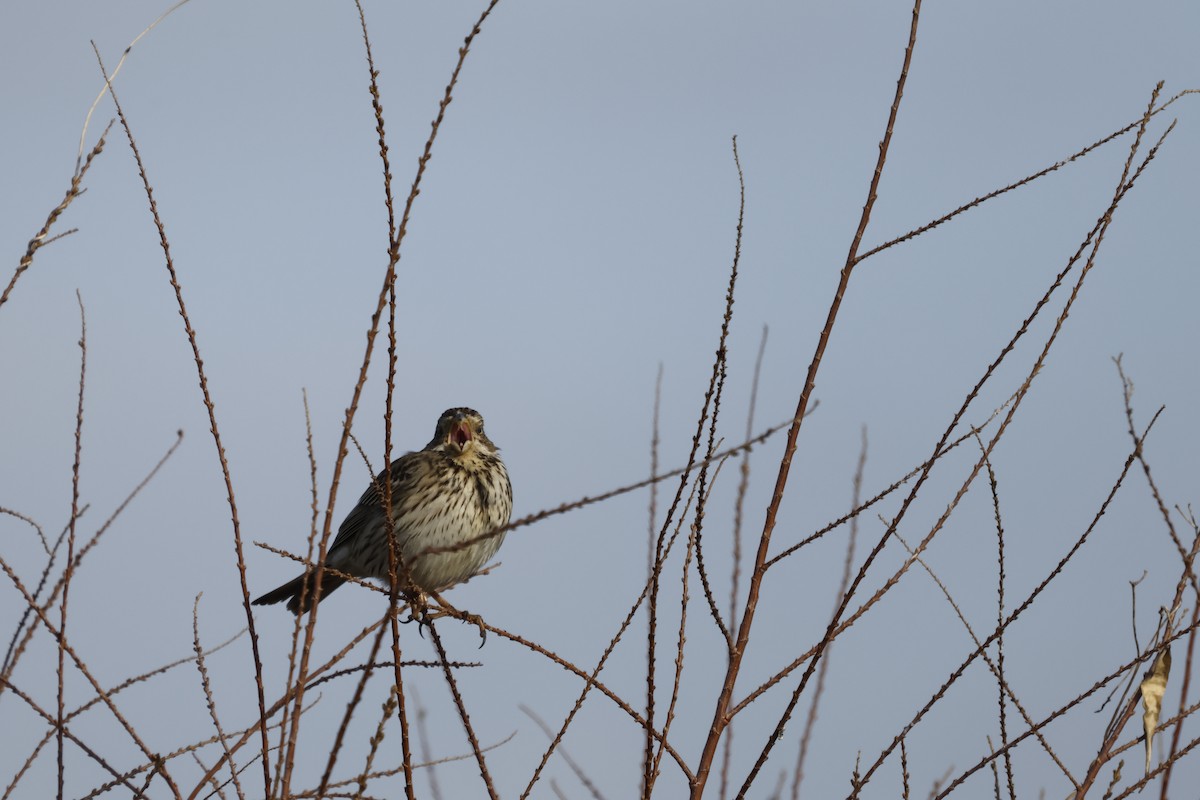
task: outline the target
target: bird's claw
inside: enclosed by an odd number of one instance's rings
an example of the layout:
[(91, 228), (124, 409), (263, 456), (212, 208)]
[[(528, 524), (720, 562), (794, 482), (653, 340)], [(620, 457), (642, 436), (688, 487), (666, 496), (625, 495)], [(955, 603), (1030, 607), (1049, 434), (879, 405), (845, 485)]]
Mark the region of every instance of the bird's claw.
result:
[(423, 594), (414, 596), (410, 596), (406, 599), (409, 611), (407, 618), (400, 620), (401, 624), (409, 624), (415, 621), (418, 623), (418, 631), (421, 637), (424, 638), (424, 629), (430, 625), (431, 615), (427, 600)]
[(480, 640), (479, 650), (483, 647), (486, 642), (487, 631), (485, 623), (480, 615), (472, 614), (467, 613), (463, 617), (463, 621), (469, 624), (476, 626), (480, 635)]
[(479, 647), (482, 648), (486, 641), (487, 631), (486, 624), (481, 616), (460, 610), (447, 603), (438, 595), (433, 596), (440, 605), (431, 613), (430, 618), (435, 618), (449, 616), (475, 626), (479, 632), (481, 641)]

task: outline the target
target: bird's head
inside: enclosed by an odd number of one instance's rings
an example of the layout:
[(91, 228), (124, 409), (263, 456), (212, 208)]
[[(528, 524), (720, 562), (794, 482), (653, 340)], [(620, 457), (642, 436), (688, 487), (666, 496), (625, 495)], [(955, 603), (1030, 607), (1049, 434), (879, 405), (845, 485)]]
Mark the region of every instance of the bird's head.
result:
[(456, 457), (471, 454), (493, 454), (497, 449), (484, 433), (484, 424), (482, 416), (473, 409), (461, 407), (449, 409), (443, 413), (439, 419), (434, 436), (427, 449), (437, 449)]

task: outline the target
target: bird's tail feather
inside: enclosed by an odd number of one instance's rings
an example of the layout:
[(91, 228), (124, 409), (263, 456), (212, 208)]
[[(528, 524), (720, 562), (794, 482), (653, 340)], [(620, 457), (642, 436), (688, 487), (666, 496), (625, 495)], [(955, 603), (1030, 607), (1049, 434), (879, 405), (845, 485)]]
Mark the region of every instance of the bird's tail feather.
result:
[[(259, 597), (252, 601), (252, 605), (268, 605), (286, 601), (288, 610), (297, 615), (307, 611), (311, 608), (314, 591), (315, 573), (302, 575)], [(346, 580), (325, 572), (321, 582), (321, 596), (322, 600), (342, 585)], [(301, 594), (304, 594), (304, 607), (301, 607)], [(304, 589), (307, 576), (307, 590)]]

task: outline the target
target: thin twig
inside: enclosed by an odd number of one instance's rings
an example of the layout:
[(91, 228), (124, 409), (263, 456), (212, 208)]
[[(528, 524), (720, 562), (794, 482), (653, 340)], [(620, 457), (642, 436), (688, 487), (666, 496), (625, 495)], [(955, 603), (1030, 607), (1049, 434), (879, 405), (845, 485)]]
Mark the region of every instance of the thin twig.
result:
[(41, 248), (65, 234), (49, 238), (49, 232), (54, 224), (76, 198), (83, 194), (82, 182), (95, 158), (103, 151), (108, 133), (113, 124), (111, 120), (102, 135), (82, 163), (78, 163), (70, 184), (61, 202), (49, 214), (43, 226), (35, 236), (28, 242), (26, 251), (20, 260), (12, 277), (0, 296), (0, 308), (7, 302), (19, 278), (32, 264), (35, 253)]
[[(386, 701), (382, 705), (382, 712), (374, 734), (371, 738), (368, 754), (362, 771), (358, 777), (358, 785), (354, 800), (361, 800), (367, 788), (369, 775), (376, 756), (385, 736), (385, 724), (394, 712), (397, 702), (397, 689), (391, 686)], [(327, 795), (328, 778), (322, 777), (322, 788), (318, 789), (317, 796), (322, 797)]]
[[(895, 749), (901, 739), (907, 736), (911, 731), (941, 699), (945, 693), (964, 673), (969, 665), (977, 658), (1028, 608), (1032, 605), (1050, 583), (1061, 574), (1066, 566), (1089, 539), (1122, 485), (1135, 458), (1132, 452), (1126, 459), (1118, 477), (1088, 526), (1050, 573), (1025, 599), (988, 638), (978, 645), (972, 652), (948, 678), (914, 717), (884, 750), (863, 776), (863, 785)], [(997, 751), (1003, 753), (1020, 741), (1022, 736)], [(1156, 413), (1143, 435), (1148, 434), (1159, 417)], [(1088, 785), (1086, 779), (1081, 784), (1081, 792)], [(921, 548), (916, 548), (914, 555), (919, 553)], [(851, 797), (857, 797), (857, 791)]]
[[(910, 33), (874, 171), (860, 219), (849, 250), (798, 400), (796, 412), (788, 436), (759, 543), (742, 620), (738, 628), (737, 642), (714, 711), (713, 720), (697, 771), (697, 780), (691, 787), (694, 800), (701, 798), (721, 733), (731, 718), (729, 712), (734, 688), (749, 641), (766, 566), (770, 543), (797, 447), (797, 438), (811, 397), (822, 360), (857, 259), (857, 253), (871, 217), (916, 43), (921, 0), (914, 0)], [(792, 705), (768, 740), (738, 793), (745, 794), (766, 761), (791, 711)], [(810, 673), (828, 641), (828, 634), (809, 667)]]
[[(1149, 465), (1143, 452), (1139, 452), (1138, 460), (1153, 498), (1166, 527), (1168, 533), (1182, 560), (1186, 562), (1186, 550), (1172, 521), (1171, 516), (1155, 482)], [(1133, 416), (1132, 398), (1134, 390), (1134, 382), (1125, 375), (1122, 363), (1122, 354), (1113, 359), (1122, 385), (1123, 401), (1129, 436), (1136, 438)], [(1189, 566), (1186, 576), (1195, 592), (1200, 595), (1200, 584)]]
[(431, 618), (427, 623), (430, 636), (443, 666), (443, 674), (447, 684), (451, 691), (454, 702), (479, 768), (481, 778), (490, 798), (497, 800), (498, 796), (488, 769), (483, 751), (477, 738), (456, 680), (450, 667), (446, 652), (435, 623)]
[[(1200, 591), (1193, 600), (1192, 619), (1193, 630), (1189, 635), (1181, 685), (1179, 705), (1181, 708), (1187, 706), (1195, 655), (1197, 635), (1196, 630), (1200, 623)], [(1160, 800), (1167, 800), (1167, 792), (1172, 775), (1174, 759), (1179, 750), (1182, 730), (1182, 725), (1177, 725), (1173, 733), (1165, 772), (1163, 776)], [(1193, 529), (1193, 550), (1197, 547), (1196, 542), (1200, 542), (1200, 526), (1189, 508), (1189, 512), (1185, 517)]]
[[(739, 208), (732, 265), (726, 295), (726, 304), (713, 373), (716, 383), (709, 426), (706, 460), (712, 456), (717, 446), (717, 436), (716, 432), (721, 401), (727, 376), (727, 340), (733, 312), (734, 294), (740, 261), (745, 214), (745, 182), (737, 145), (737, 136), (732, 136), (732, 151), (739, 184)], [(696, 506), (694, 527), (696, 563), (704, 594), (713, 620), (725, 639), (727, 649), (733, 649), (733, 636), (720, 614), (704, 563), (703, 548), (703, 520), (710, 489), (706, 486), (707, 462), (701, 469), (698, 477), (699, 491)]]
[[(179, 0), (144, 29), (127, 45), (111, 75), (105, 75), (104, 83), (89, 108), (82, 127), (76, 165), (76, 174), (80, 176), (86, 170), (87, 164), (86, 160), (81, 167), (81, 163), (88, 130), (92, 116), (105, 94), (109, 92), (113, 82), (116, 78), (133, 48), (141, 39), (147, 35), (167, 17), (179, 8), (186, 4), (190, 0)], [(111, 120), (105, 132), (112, 124)]]
[[(128, 678), (97, 696), (71, 711), (64, 719), (64, 724), (68, 724), (77, 717), (101, 702), (104, 697), (113, 697), (131, 686), (144, 682), (184, 664), (193, 662), (195, 657), (193, 654), (158, 667), (145, 673)], [(12, 793), (24, 774), (34, 762), (42, 749), (56, 735), (56, 727), (53, 723), (41, 740), (34, 748), (22, 767), (14, 776), (4, 794), (0, 796), (0, 800), (6, 800)], [(231, 644), (246, 632), (244, 628), (223, 642), (205, 651), (205, 656), (218, 652)], [(67, 737), (71, 738), (68, 730)]]
[[(1142, 663), (1153, 657), (1158, 648), (1151, 648), (1146, 652), (1139, 654), (1132, 660), (1123, 664), (1070, 701), (1052, 712), (1035, 726), (1016, 737), (999, 750), (992, 753), (962, 773), (941, 791), (934, 800), (943, 800), (974, 773), (988, 765), (993, 760), (1005, 752), (1017, 746), (1036, 731), (1041, 730), (1055, 720), (1063, 716), (1110, 683), (1134, 670)], [(1160, 646), (1166, 646), (1195, 629), (1190, 626), (1179, 631), (1163, 641)], [(1083, 798), (1089, 786), (1084, 783), (1074, 797)], [(1159, 770), (1155, 770), (1148, 777), (1155, 776)]]
[[(1003, 627), (1005, 603), (1005, 585), (1004, 528), (1000, 505), (998, 483), (990, 456), (986, 456), (986, 449), (980, 437), (976, 436), (976, 440), (984, 456), (988, 477), (997, 537), (998, 578), (997, 585), (997, 629)], [(994, 673), (997, 681), (1000, 739), (1002, 747), (1008, 743), (1006, 694), (1012, 694), (1016, 705), (1020, 708), (1005, 676), (1004, 667), (1004, 636), (1002, 632), (996, 639), (997, 652)], [(1011, 755), (1005, 751), (1003, 758), (1008, 792), (1010, 800), (1016, 800)], [(1051, 756), (1058, 763), (1058, 759), (1040, 734), (1038, 738)], [(993, 763), (996, 781), (996, 795), (999, 800), (999, 783), (998, 770)], [(1078, 785), (1063, 765), (1058, 764), (1074, 785)], [(965, 617), (960, 615), (960, 619), (966, 624)], [(1029, 719), (1022, 708), (1022, 715)], [(984, 652), (985, 660), (991, 665)]]
[[(384, 487), (380, 494), (385, 519), (392, 519), (392, 458), (393, 406), (397, 357), (396, 332), (396, 266), (400, 258), (392, 183), (392, 174), (386, 135), (386, 127), (378, 81), (378, 71), (375, 66), (365, 13), (360, 0), (354, 0), (359, 17), (370, 76), (369, 83), (382, 168), (386, 210), (388, 217), (388, 265), (386, 281), (388, 288), (388, 368), (386, 386), (384, 425)], [(396, 577), (399, 565), (405, 586), (412, 583), (410, 569), (398, 552), (396, 537), (388, 535), (390, 629), (392, 637), (393, 669), (394, 705), (400, 726), (402, 759), (405, 781), (405, 789), (407, 800), (415, 800), (412, 770), (412, 756), (406, 697), (401, 666), (403, 662), (396, 609), (400, 584)], [(380, 722), (379, 737), (383, 735), (383, 721)], [(360, 785), (360, 790), (365, 790), (365, 782)]]
[[(983, 375), (968, 394), (935, 447), (933, 456), (926, 462), (895, 517), (862, 566), (848, 593), (847, 603), (875, 558), (889, 539), (928, 478), (932, 466), (945, 451), (947, 441), (979, 393), (1013, 349), (1090, 246), (1092, 250), (1047, 342), (1025, 381), (1005, 406), (1011, 406), (1007, 415), (985, 451), (989, 453), (1007, 429), (1020, 402), (1024, 398), (1061, 329), (1086, 277), (1095, 261), (1097, 250), (1116, 208), (1155, 156), (1162, 143), (1175, 126), (1172, 122), (1130, 178), (1128, 172), (1132, 158), (1127, 162), (1112, 201), (1022, 324), (1000, 353), (985, 370)], [(893, 587), (912, 563), (911, 558), (865, 603), (844, 622), (826, 633), (834, 637), (847, 628)], [(940, 531), (982, 467), (981, 458), (957, 492), (954, 500), (916, 550), (921, 553), (936, 534)], [(733, 716), (824, 646), (820, 645), (799, 658), (751, 693), (747, 698), (733, 708)], [(797, 699), (812, 668), (810, 663), (809, 671), (794, 695)], [(804, 542), (779, 555), (775, 560), (798, 549)], [(1141, 144), (1140, 134), (1134, 142), (1135, 148)], [(961, 441), (971, 434), (966, 434), (957, 441)]]
[(437, 777), (437, 772), (431, 759), (431, 752), (427, 727), (425, 723), (427, 714), (414, 685), (413, 690), (413, 696), (416, 713), (416, 725), (422, 760), (429, 764), (428, 775), (432, 800), (442, 800), (441, 789)]
[[(745, 501), (749, 487), (751, 450), (747, 448), (742, 453), (739, 469), (739, 483), (735, 499), (732, 536), (731, 573), (728, 617), (732, 635), (736, 635), (738, 600), (740, 596), (740, 584), (742, 561), (742, 535)], [(762, 366), (768, 335), (768, 327), (764, 324), (755, 363), (751, 386), (745, 438), (749, 439), (752, 433)], [(723, 798), (727, 796), (729, 775), (736, 728), (732, 720), (727, 727), (724, 737), (720, 771), (719, 796)], [(727, 650), (726, 659), (731, 656)]]
[[(310, 506), (311, 511), (309, 535), (307, 539), (307, 554), (305, 560), (305, 579), (301, 584), (298, 602), (300, 607), (305, 608), (308, 601), (309, 577), (311, 573), (320, 513), (317, 468), (312, 430), (311, 415), (306, 389), (301, 389), (306, 432), (306, 452), (309, 464)], [(284, 772), (283, 761), (286, 755), (286, 737), (289, 726), (291, 707), (284, 707), (279, 727), (279, 744), (276, 749), (277, 757), (273, 775), (272, 796), (278, 796)], [(295, 679), (302, 621), (300, 615), (295, 615), (288, 655), (288, 669), (284, 686), (292, 686)]]
[[(595, 800), (604, 800), (604, 796), (583, 769), (581, 765), (569, 754), (565, 747), (560, 746), (558, 750), (563, 759)], [(553, 739), (553, 732), (543, 719), (531, 708), (524, 704), (519, 704), (518, 708), (533, 720), (549, 738)]]
[[(1073, 256), (1068, 268), (1079, 258), (1087, 243), (1091, 242), (1091, 250), (1053, 328), (1016, 396), (1009, 411), (985, 449), (985, 455), (990, 454), (1009, 426), (1034, 380), (1041, 370), (1066, 321), (1083, 284), (1095, 263), (1096, 257), (1116, 208), (1154, 157), (1165, 138), (1173, 128), (1173, 123), (1149, 152), (1130, 178), (1129, 171), (1134, 155), (1142, 139), (1139, 133), (1111, 201), (1095, 227), (1085, 240), (1085, 245)], [(924, 473), (910, 492), (894, 521), (890, 524), (861, 568), (847, 595), (847, 600), (853, 595), (874, 559), (896, 529), (928, 473)], [(945, 511), (916, 549), (917, 554), (923, 551), (945, 524), (982, 468), (982, 457), (976, 464)], [(903, 567), (877, 591), (868, 604), (875, 602), (894, 586), (913, 561), (911, 556)], [(805, 674), (793, 695), (793, 699), (780, 719), (783, 725), (814, 667), (811, 661)], [(864, 785), (896, 745), (895, 739), (862, 778)], [(836, 625), (831, 625), (822, 644), (817, 647), (817, 658), (826, 642), (834, 635)], [(1065, 269), (1042, 300), (1047, 298), (1065, 274)], [(928, 704), (918, 715), (914, 724), (928, 711)], [(951, 426), (943, 436), (936, 453), (949, 434)], [(1029, 320), (1009, 344), (1022, 334)], [(968, 404), (982, 383), (968, 396)], [(998, 361), (985, 374), (985, 381)], [(965, 411), (965, 403), (956, 418)], [(1043, 305), (1041, 300), (1035, 312)], [(769, 750), (772, 739), (766, 746)]]
[[(183, 430), (176, 433), (176, 440), (143, 479), (123, 500), (81, 549), (72, 562), (72, 572), (78, 572), (84, 559), (130, 503), (149, 483), (179, 447), (183, 439)], [(0, 694), (4, 692), (5, 682), (13, 673), (17, 664), (40, 624), (40, 618), (33, 615), (34, 608), (27, 608), (13, 636), (0, 672)], [(52, 556), (33, 595), (38, 598), (52, 567), (59, 545), (66, 535), (68, 528), (64, 527), (59, 539), (52, 551)], [(58, 579), (48, 598), (41, 605), (42, 613), (47, 612), (57, 599), (61, 591), (66, 573), (65, 569)], [(26, 623), (26, 619), (31, 621), (22, 638), (19, 634)], [(85, 505), (79, 510), (80, 519), (89, 506)]]
[[(590, 674), (584, 671), (533, 642), (498, 630), (485, 623), (485, 628), (521, 644), (537, 653), (544, 655), (585, 680), (585, 686), (576, 700), (551, 745), (543, 754), (521, 797), (528, 797), (554, 750), (578, 712), (592, 688), (596, 688), (608, 696), (648, 731), (654, 731), (653, 727), (646, 722), (620, 697), (604, 689), (596, 679), (628, 628), (639, 609), (650, 593), (655, 575), (659, 574), (677, 538), (680, 529), (676, 530), (661, 549), (662, 555), (638, 597), (604, 650)], [(660, 739), (665, 750), (671, 755), (690, 782), (692, 775), (688, 766), (682, 758), (664, 739)], [(682, 515), (686, 516), (691, 501), (690, 497)], [(671, 519), (674, 514), (668, 513), (667, 520)]]
[(17, 511), (0, 506), (0, 514), (5, 514), (16, 518), (28, 524), (34, 528), (38, 535), (44, 551), (48, 557), (52, 557), (52, 553), (48, 542), (41, 526), (33, 519)]
[[(196, 333), (190, 321), (166, 232), (140, 151), (99, 52), (93, 43), (95, 54), (136, 162), (139, 175), (159, 237), (165, 263), (196, 366), (199, 384), (224, 480), (231, 519), (240, 587), (249, 634), (259, 712), (264, 716), (266, 711), (261, 659), (248, 586), (240, 525), (230, 469), (221, 438), (213, 401), (198, 344)], [(264, 727), (260, 741), (264, 792), (269, 791), (271, 784), (268, 741)]]
[(208, 710), (218, 737), (230, 767), (231, 778), (238, 796), (241, 800), (245, 800), (245, 795), (238, 778), (238, 770), (229, 750), (228, 740), (217, 713), (215, 700), (212, 693), (210, 680), (205, 662), (204, 650), (201, 645), (198, 627), (198, 606), (202, 593), (198, 593), (195, 599), (193, 609), (193, 643), (197, 667), (200, 674), (202, 687), (205, 697)]
[[(362, 699), (384, 637), (388, 631), (387, 626), (380, 626), (366, 660), (367, 668), (362, 670), (352, 695), (343, 712), (342, 719), (328, 753), (326, 766), (317, 788), (317, 796), (324, 796), (331, 780), (333, 771), (355, 710)], [(360, 790), (365, 791), (365, 785), (361, 785)], [(369, 763), (364, 772), (369, 772)], [(393, 695), (389, 695), (389, 704)]]
[[(484, 627), (487, 631), (520, 645), (532, 652), (542, 656), (579, 678), (608, 698), (642, 729), (650, 732), (657, 742), (661, 743), (665, 750), (676, 762), (685, 776), (690, 779), (690, 772), (686, 763), (681, 754), (663, 738), (661, 732), (656, 730), (627, 702), (619, 695), (596, 678), (597, 670), (590, 675), (573, 663), (535, 642), (485, 622)], [(561, 731), (557, 738), (561, 739)]]
[[(907, 241), (947, 222), (961, 214), (1001, 195), (1031, 183), (1087, 155), (1098, 148), (1139, 127), (1143, 121), (1141, 117), (1074, 153), (1068, 157), (999, 189), (987, 193), (930, 222), (872, 248), (858, 257), (860, 262), (884, 250)], [(1150, 113), (1151, 118), (1164, 111), (1182, 97), (1200, 92), (1198, 89), (1183, 90)]]
[[(299, 686), (293, 684), (286, 687), (282, 696), (253, 724), (242, 732), (237, 740), (230, 748), (231, 753), (237, 753), (255, 733), (266, 727), (269, 719), (293, 701), (295, 694), (300, 690)], [(310, 671), (308, 688), (316, 682), (317, 678), (343, 659), (370, 634), (386, 623), (386, 616), (365, 627), (348, 642), (343, 648), (317, 669)], [(195, 800), (204, 785), (226, 763), (223, 755), (210, 769), (188, 795), (188, 800)]]
[[(688, 579), (692, 555), (695, 549), (697, 533), (693, 524), (682, 567), (680, 602), (680, 620), (678, 628), (675, 664), (671, 695), (662, 731), (662, 741), (667, 741), (674, 718), (679, 700), (684, 667), (687, 617), (687, 610), (689, 599)], [(655, 757), (652, 779), (657, 779), (663, 754), (663, 749), (660, 745)], [(695, 496), (699, 496), (700, 490), (699, 481), (695, 486)], [(719, 473), (725, 461), (718, 463), (716, 472)], [(713, 480), (714, 484), (718, 474), (714, 474)], [(680, 525), (684, 521), (681, 516)]]
[[(304, 644), (298, 676), (299, 688), (292, 702), (298, 707), (303, 700), (304, 684), (307, 678), (308, 657), (315, 630), (323, 569), (332, 532), (332, 521), (344, 460), (348, 450), (348, 441), (366, 382), (383, 311), (394, 283), (394, 270), (400, 256), (400, 246), (406, 234), (413, 207), (439, 131), (471, 45), (499, 0), (491, 0), (466, 37), (440, 103), (422, 154), (418, 160), (417, 169), (394, 237), (389, 244), (388, 266), (367, 333), (367, 342), (350, 403), (346, 411), (336, 457), (319, 545), (313, 591), (314, 601), (305, 629)], [(294, 743), (297, 721), (293, 717), (293, 731), (289, 741), (282, 792), (288, 794), (294, 757)], [(381, 112), (377, 117), (377, 125), (382, 118)], [(407, 733), (401, 741), (407, 742)], [(395, 658), (397, 665), (402, 659)], [(390, 179), (385, 185), (390, 188)]]
[[(433, 767), (458, 761), (465, 761), (474, 758), (473, 752), (412, 764), (411, 769), (429, 769), (432, 781)], [(405, 771), (402, 765), (391, 769), (369, 773), (366, 777), (369, 781), (384, 777), (392, 777)], [(516, 730), (502, 740), (482, 748), (485, 753), (498, 749), (512, 740), (516, 735)], [(336, 782), (330, 784), (330, 788), (335, 789), (358, 782), (359, 776)], [(294, 797), (317, 797), (315, 791), (304, 791), (295, 793)], [(353, 797), (350, 795), (332, 794), (328, 797)]]
[[(65, 636), (56, 628), (47, 615), (37, 604), (11, 566), (0, 555), (0, 568), (10, 580), (21, 595), (27, 605), (32, 607), (49, 634), (56, 639), (61, 650), (70, 657), (76, 668), (90, 684), (113, 715), (133, 741), (147, 758), (152, 760), (157, 757), (152, 753), (133, 727), (125, 718), (91, 673), (86, 664), (69, 644)], [(172, 778), (164, 769), (162, 775), (172, 791), (175, 797), (179, 798), (179, 790)], [(11, 686), (10, 682), (6, 679), (5, 684)]]
[[(641, 785), (641, 798), (648, 800), (652, 785), (652, 773), (654, 758), (654, 743), (651, 733), (655, 723), (655, 683), (657, 628), (657, 594), (655, 566), (661, 558), (660, 546), (657, 535), (657, 515), (658, 481), (650, 484), (648, 536), (647, 541), (647, 580), (653, 582), (647, 617), (646, 679), (646, 696), (645, 715), (648, 722), (644, 740)], [(663, 366), (660, 362), (656, 378), (652, 420), (650, 478), (658, 478), (659, 460), (661, 395)]]
[(60, 624), (58, 637), (57, 686), (57, 797), (62, 800), (64, 789), (64, 747), (63, 732), (65, 699), (64, 682), (69, 589), (74, 572), (73, 568), (76, 538), (76, 523), (79, 512), (79, 490), (82, 444), (82, 434), (87, 356), (86, 337), (87, 333), (85, 309), (80, 292), (76, 290), (77, 301), (79, 306), (81, 329), (79, 344), (81, 351), (80, 371), (76, 420), (74, 435), (74, 460), (72, 468), (72, 498), (67, 540), (67, 562), (62, 581), (63, 587), (60, 606)]
[[(993, 660), (984, 649), (979, 654), (997, 681), (1002, 697), (1006, 696), (1018, 711), (1027, 725), (1033, 730), (1033, 734), (1047, 754), (1063, 773), (1070, 783), (1078, 789), (1079, 784), (1039, 730), (1035, 727), (1035, 723), (1002, 673), (997, 662)], [(917, 561), (936, 584), (966, 630), (976, 647), (981, 647), (981, 641), (944, 583), (924, 559), (918, 556)], [(910, 554), (915, 551), (904, 538), (897, 533), (897, 539)], [(1001, 639), (1006, 628), (1003, 617), (997, 622), (997, 630), (1001, 632), (997, 639)], [(1005, 735), (1002, 744), (1006, 745), (1009, 741)], [(1004, 757), (1008, 759), (1008, 753), (1003, 753)]]
[[(823, 694), (826, 674), (829, 663), (828, 651), (818, 670), (817, 681), (802, 735), (800, 740), (791, 788), (791, 800), (798, 800), (804, 773), (804, 767), (811, 737), (818, 715), (818, 709)], [(840, 599), (847, 589), (850, 579), (858, 531), (858, 515), (852, 518), (847, 544), (842, 576), (835, 597)], [(851, 507), (856, 509), (860, 505), (863, 476), (868, 452), (868, 440), (866, 426), (862, 426), (860, 454), (852, 482), (852, 494)]]
[[(100, 755), (74, 734), (69, 728), (63, 727), (63, 735), (75, 744), (94, 761), (114, 777), (113, 785), (122, 784), (132, 791), (135, 797), (138, 789), (129, 782), (129, 777), (121, 775)], [(49, 725), (50, 733), (46, 741), (53, 737), (59, 728), (55, 715), (42, 709), (31, 697), (10, 681), (6, 680), (4, 684), (17, 698), (23, 701)], [(10, 797), (23, 776), (33, 762), (36, 751), (15, 775), (4, 793), (3, 798)]]

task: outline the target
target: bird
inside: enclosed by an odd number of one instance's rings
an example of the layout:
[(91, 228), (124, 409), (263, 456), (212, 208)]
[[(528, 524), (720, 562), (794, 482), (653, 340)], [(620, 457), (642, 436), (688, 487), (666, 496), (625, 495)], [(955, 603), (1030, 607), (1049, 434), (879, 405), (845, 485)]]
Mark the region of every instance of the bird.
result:
[[(327, 552), (326, 566), (357, 577), (390, 580), (390, 556), (386, 533), (390, 530), (395, 538), (397, 555), (408, 568), (412, 584), (406, 588), (420, 594), (440, 592), (473, 576), (500, 548), (512, 510), (512, 486), (497, 446), (485, 435), (483, 417), (474, 409), (459, 407), (446, 410), (438, 420), (432, 440), (421, 450), (404, 454), (391, 463), (391, 524), (386, 523), (382, 489), (387, 473), (381, 471), (340, 526), (337, 535)], [(287, 601), (287, 609), (297, 616), (312, 607), (315, 572), (307, 572), (252, 601), (254, 605), (269, 605)], [(320, 603), (347, 581), (326, 571), (322, 577)], [(427, 551), (466, 544), (448, 552)], [(404, 569), (397, 563), (398, 580), (404, 581)], [(470, 541), (498, 529), (494, 536)]]

